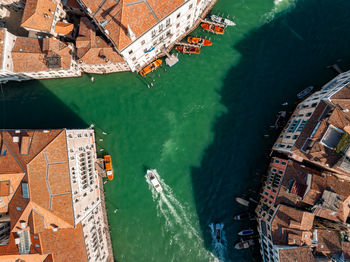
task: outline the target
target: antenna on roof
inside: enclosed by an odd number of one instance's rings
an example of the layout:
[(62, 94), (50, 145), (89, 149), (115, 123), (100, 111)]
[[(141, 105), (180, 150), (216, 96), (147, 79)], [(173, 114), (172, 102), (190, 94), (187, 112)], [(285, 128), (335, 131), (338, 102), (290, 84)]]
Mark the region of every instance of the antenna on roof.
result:
[(127, 25), (128, 35), (131, 40), (134, 41), (136, 40), (136, 36), (135, 35), (132, 31), (128, 23)]

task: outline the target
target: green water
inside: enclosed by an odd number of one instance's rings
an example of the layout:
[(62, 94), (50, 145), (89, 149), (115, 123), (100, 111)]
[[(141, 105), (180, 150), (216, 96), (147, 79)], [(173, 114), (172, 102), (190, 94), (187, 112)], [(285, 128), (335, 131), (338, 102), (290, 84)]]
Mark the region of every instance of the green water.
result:
[[(231, 217), (236, 213), (245, 210), (234, 202), (234, 196), (258, 190), (259, 177), (254, 174), (257, 168), (264, 169), (270, 147), (277, 134), (270, 132), (268, 127), (274, 122), (274, 116), (281, 108), (280, 104), (288, 100), (290, 111), (294, 106), (296, 93), (311, 84), (318, 88), (336, 74), (325, 67), (342, 58), (339, 66), (348, 69), (350, 51), (349, 16), (350, 1), (324, 0), (284, 1), (276, 6), (272, 0), (219, 0), (213, 11), (235, 16), (236, 27), (228, 29), (224, 36), (212, 36), (198, 29), (194, 34), (213, 38), (213, 47), (203, 48), (200, 56), (179, 55), (180, 62), (172, 68), (161, 68), (145, 80), (154, 83), (153, 89), (148, 89), (145, 82), (134, 74), (128, 73), (95, 76), (95, 82), (91, 83), (87, 74), (81, 78), (10, 83), (2, 86), (1, 106), (1, 128), (31, 128), (88, 127), (92, 122), (96, 125), (98, 146), (112, 155), (116, 175), (114, 181), (106, 183), (107, 205), (114, 252), (117, 261), (139, 262), (160, 261), (213, 261), (219, 257), (226, 261), (243, 261), (260, 260), (254, 251), (234, 251), (233, 246), (238, 239), (237, 232), (252, 225), (234, 222)], [(162, 178), (165, 193), (162, 198), (153, 193), (143, 177), (147, 168), (156, 168)], [(209, 224), (217, 221), (225, 224), (225, 248), (214, 249)], [(102, 135), (102, 131), (109, 132), (107, 136)], [(270, 137), (266, 139), (263, 135), (269, 133)]]

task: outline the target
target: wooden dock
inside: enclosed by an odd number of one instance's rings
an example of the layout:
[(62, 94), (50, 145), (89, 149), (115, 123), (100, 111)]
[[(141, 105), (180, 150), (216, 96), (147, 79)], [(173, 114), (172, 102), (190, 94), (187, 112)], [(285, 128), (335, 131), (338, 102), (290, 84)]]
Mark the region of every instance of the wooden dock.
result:
[(201, 46), (193, 44), (182, 42), (177, 42), (176, 45), (181, 45), (185, 46), (192, 47), (200, 48)]
[(210, 20), (200, 18), (201, 22), (209, 24), (216, 26), (222, 27), (226, 27), (226, 25), (224, 24), (214, 22)]
[(96, 169), (98, 173), (99, 177), (104, 177), (108, 176), (106, 174), (105, 168), (104, 170), (104, 159), (102, 158), (97, 158), (95, 162)]
[[(169, 53), (174, 46), (193, 31), (194, 30), (197, 28), (202, 21), (206, 21), (204, 19), (215, 4), (217, 1), (218, 0), (213, 0), (208, 7), (204, 10), (202, 14), (199, 18), (193, 25), (192, 27), (183, 34), (179, 36), (175, 42), (166, 49), (167, 52)], [(167, 55), (163, 52), (156, 57), (156, 59), (166, 56)]]

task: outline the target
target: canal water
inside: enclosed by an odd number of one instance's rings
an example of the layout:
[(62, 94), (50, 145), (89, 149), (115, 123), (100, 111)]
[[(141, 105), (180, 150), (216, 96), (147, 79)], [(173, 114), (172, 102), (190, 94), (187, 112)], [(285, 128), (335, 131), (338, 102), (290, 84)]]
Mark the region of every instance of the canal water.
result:
[[(86, 127), (93, 123), (96, 127), (98, 148), (112, 155), (115, 174), (114, 180), (105, 184), (108, 213), (115, 256), (117, 261), (135, 262), (206, 261), (259, 261), (257, 254), (252, 250), (236, 251), (233, 247), (238, 238), (236, 233), (253, 225), (232, 221), (233, 214), (246, 210), (233, 201), (236, 196), (250, 193), (254, 198), (260, 179), (255, 170), (264, 170), (268, 159), (269, 149), (277, 135), (269, 130), (283, 102), (288, 101), (287, 111), (292, 110), (296, 102), (295, 94), (311, 84), (318, 88), (336, 74), (325, 67), (336, 62), (344, 69), (349, 68), (350, 48), (350, 17), (348, 13), (350, 1), (336, 0), (263, 1), (259, 0), (219, 0), (212, 12), (235, 16), (236, 27), (228, 28), (224, 36), (214, 36), (197, 29), (193, 35), (211, 37), (214, 46), (203, 48), (200, 56), (179, 55), (180, 62), (172, 68), (163, 66), (144, 80), (132, 73), (125, 73), (95, 76), (95, 82), (91, 83), (89, 74), (80, 78), (10, 83), (2, 86), (0, 104), (2, 128), (33, 128)], [(159, 196), (143, 177), (148, 168), (157, 169), (165, 193)], [(213, 244), (211, 223), (224, 223), (223, 246)], [(147, 83), (154, 86), (148, 90)]]

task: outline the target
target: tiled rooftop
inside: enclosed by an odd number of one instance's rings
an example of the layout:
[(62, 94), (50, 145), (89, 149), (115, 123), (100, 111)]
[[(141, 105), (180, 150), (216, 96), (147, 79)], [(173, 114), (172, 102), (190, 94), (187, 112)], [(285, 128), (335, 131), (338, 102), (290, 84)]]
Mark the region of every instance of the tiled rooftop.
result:
[(306, 233), (311, 230), (312, 226), (313, 226), (314, 214), (308, 212), (304, 212), (284, 205), (280, 205), (275, 215), (271, 224), (271, 228), (273, 241), (274, 244), (288, 244), (288, 234), (301, 235)]
[(311, 262), (315, 261), (315, 259), (310, 248), (308, 247), (295, 247), (297, 248), (293, 248), (281, 249), (279, 251), (279, 257), (281, 262)]
[(37, 30), (42, 31), (50, 32), (53, 21), (56, 8), (57, 4), (50, 0), (26, 0), (25, 8), (23, 14), (21, 26), (24, 27)]
[(96, 1), (92, 0), (80, 0), (84, 5), (91, 10), (91, 16), (104, 28), (109, 31), (109, 36), (116, 45), (119, 50), (121, 50), (128, 46), (131, 42), (131, 40), (128, 35), (127, 29), (128, 25), (137, 38), (139, 37), (180, 6), (186, 1), (182, 0), (174, 0), (170, 1), (166, 0), (143, 0), (139, 1), (133, 0), (122, 0), (118, 2), (111, 0), (100, 0)]
[(80, 21), (79, 35), (76, 40), (77, 55), (81, 61), (87, 64), (105, 64), (109, 62), (114, 63), (120, 62), (124, 62), (124, 59), (110, 46), (106, 42), (102, 37), (96, 35), (96, 29), (89, 20), (88, 18), (84, 17)]
[(23, 72), (40, 71), (52, 69), (69, 69), (71, 62), (71, 49), (64, 43), (54, 38), (50, 38), (38, 39), (33, 38), (17, 37), (15, 45), (12, 51), (12, 55), (14, 70), (16, 72)]
[[(86, 253), (81, 224), (74, 228), (74, 219), (68, 165), (66, 139), (66, 132), (62, 130), (40, 131), (22, 131), (4, 131), (0, 133), (2, 137), (2, 150), (6, 149), (6, 154), (0, 155), (0, 181), (10, 181), (10, 188), (9, 196), (0, 196), (1, 202), (6, 204), (6, 208), (0, 209), (0, 212), (9, 212), (11, 224), (10, 240), (8, 246), (0, 246), (0, 261), (14, 261), (10, 259), (18, 258), (18, 248), (14, 242), (19, 230), (30, 231), (32, 244), (30, 254), (19, 257), (28, 261), (64, 261), (87, 261)], [(5, 192), (6, 186), (0, 183), (0, 192)], [(9, 161), (12, 166), (1, 164)], [(34, 250), (34, 243), (39, 245)], [(26, 223), (23, 229), (23, 222)], [(33, 238), (38, 235), (38, 239)]]

